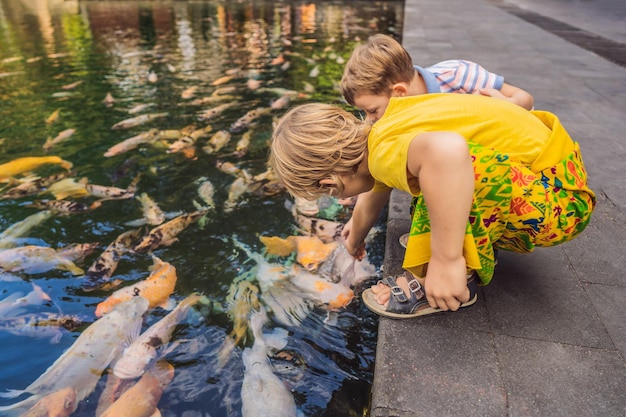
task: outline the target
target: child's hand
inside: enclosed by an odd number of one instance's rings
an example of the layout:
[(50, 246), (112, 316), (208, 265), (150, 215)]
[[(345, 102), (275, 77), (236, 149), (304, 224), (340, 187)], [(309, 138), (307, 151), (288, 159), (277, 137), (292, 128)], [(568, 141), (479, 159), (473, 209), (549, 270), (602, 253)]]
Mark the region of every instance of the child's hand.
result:
[(481, 95), (508, 101), (511, 101), (511, 99), (503, 94), (500, 90), (493, 88), (481, 88), (477, 90), (477, 93)]
[(467, 280), (466, 263), (464, 257), (458, 259), (453, 261), (441, 261), (431, 258), (424, 283), (424, 287), (429, 303), (432, 307), (437, 307), (445, 311), (450, 310), (457, 311), (462, 303), (469, 301), (470, 296), (470, 292), (467, 286)]

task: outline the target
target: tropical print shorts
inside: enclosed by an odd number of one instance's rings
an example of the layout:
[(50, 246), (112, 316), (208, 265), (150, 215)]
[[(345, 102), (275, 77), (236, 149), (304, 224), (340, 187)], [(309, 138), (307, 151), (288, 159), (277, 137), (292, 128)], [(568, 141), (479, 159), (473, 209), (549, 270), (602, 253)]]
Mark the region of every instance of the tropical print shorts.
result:
[[(587, 176), (582, 159), (579, 145), (575, 142), (573, 152), (557, 165), (536, 173), (519, 163), (510, 160), (506, 154), (469, 142), (470, 152), (473, 161), (475, 176), (475, 192), (465, 236), (464, 253), (469, 269), (475, 269), (484, 285), (490, 282), (495, 267), (494, 248), (522, 253), (532, 252), (536, 246), (553, 246), (572, 239), (582, 232), (588, 224), (595, 205), (595, 194), (587, 187)], [(412, 223), (403, 267), (423, 277), (423, 267), (430, 257), (430, 226), (427, 210), (422, 196), (416, 196), (412, 204)]]

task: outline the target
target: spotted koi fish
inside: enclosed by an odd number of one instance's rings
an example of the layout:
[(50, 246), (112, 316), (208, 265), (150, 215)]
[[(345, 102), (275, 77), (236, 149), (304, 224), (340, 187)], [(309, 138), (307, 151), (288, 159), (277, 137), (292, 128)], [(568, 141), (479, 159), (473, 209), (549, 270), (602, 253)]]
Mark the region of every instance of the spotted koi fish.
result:
[(36, 177), (32, 179), (25, 181), (10, 189), (0, 196), (0, 199), (17, 199), (37, 194), (43, 192), (51, 185), (70, 176), (74, 175), (74, 172), (70, 171), (63, 171), (46, 177), (40, 178)]
[(144, 253), (155, 249), (160, 246), (168, 246), (174, 243), (178, 240), (176, 236), (194, 222), (202, 216), (206, 214), (206, 210), (198, 210), (198, 211), (178, 216), (173, 219), (154, 228), (132, 249), (136, 252)]
[(89, 205), (84, 203), (64, 200), (40, 200), (28, 205), (28, 207), (32, 207), (49, 210), (65, 214), (84, 213), (99, 208), (103, 203), (99, 201), (96, 201)]
[(157, 257), (153, 257), (154, 264), (151, 273), (147, 278), (132, 285), (121, 288), (117, 290), (106, 299), (97, 305), (95, 312), (96, 317), (101, 317), (112, 311), (114, 307), (118, 304), (138, 296), (145, 298), (149, 303), (148, 308), (153, 308), (159, 306), (165, 307), (175, 287), (177, 279), (176, 268), (169, 263), (163, 261)]

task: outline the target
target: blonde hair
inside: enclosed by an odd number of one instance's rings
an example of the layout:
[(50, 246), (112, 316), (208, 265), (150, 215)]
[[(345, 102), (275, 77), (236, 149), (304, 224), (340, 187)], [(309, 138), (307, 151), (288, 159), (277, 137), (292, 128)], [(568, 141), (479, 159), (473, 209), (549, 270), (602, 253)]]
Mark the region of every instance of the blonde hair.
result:
[[(280, 181), (284, 184), (288, 192), (294, 196), (309, 199), (315, 199), (321, 195), (336, 192), (340, 195), (343, 191), (343, 185), (339, 175), (354, 173), (359, 164), (364, 158), (370, 126), (350, 113), (334, 105), (318, 103), (309, 103), (292, 108), (280, 119), (274, 129), (271, 141), (269, 163)], [(337, 186), (331, 187), (320, 184), (320, 180), (333, 179)]]
[(354, 106), (354, 100), (357, 96), (366, 94), (371, 95), (391, 95), (392, 85), (399, 82), (410, 83), (414, 77), (415, 71), (410, 54), (394, 39), (388, 35), (378, 34), (370, 37), (367, 42), (356, 47), (348, 61), (344, 70), (340, 86), (342, 94), (347, 102)]

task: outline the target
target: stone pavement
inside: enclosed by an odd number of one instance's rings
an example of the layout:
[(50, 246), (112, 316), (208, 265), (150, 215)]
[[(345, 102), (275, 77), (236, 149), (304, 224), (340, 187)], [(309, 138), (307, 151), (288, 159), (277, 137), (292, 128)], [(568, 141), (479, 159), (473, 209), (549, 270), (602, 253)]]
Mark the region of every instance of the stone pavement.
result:
[[(582, 1), (587, 10), (575, 9), (582, 2), (551, 0), (513, 0), (509, 2), (476, 0), (406, 0), (403, 42), (416, 64), (427, 65), (446, 59), (468, 58), (505, 77), (505, 81), (532, 92), (536, 107), (557, 114), (574, 139), (581, 144), (591, 187), (598, 195), (598, 203), (590, 225), (578, 239), (552, 248), (541, 248), (528, 255), (501, 252), (495, 277), (490, 285), (479, 289), (479, 301), (466, 311), (406, 320), (380, 319), (370, 415), (374, 417), (455, 416), (509, 416), (626, 417), (626, 69), (512, 13), (517, 5), (585, 30), (621, 43), (626, 39), (626, 7), (618, 0)], [(389, 210), (384, 268), (386, 274), (400, 273), (403, 250), (397, 238), (408, 230), (409, 196), (394, 191)], [(589, 16), (583, 28), (581, 17)], [(587, 8), (597, 6), (592, 14)]]

